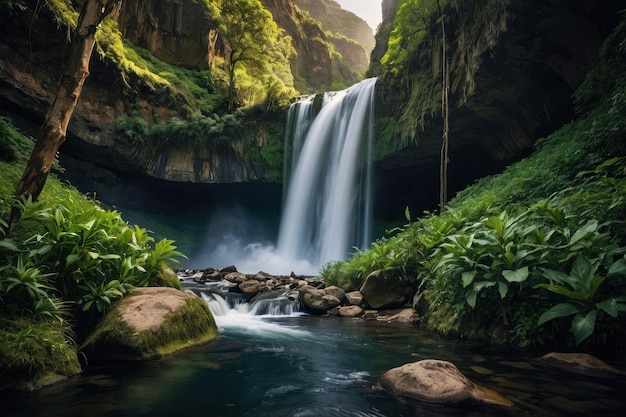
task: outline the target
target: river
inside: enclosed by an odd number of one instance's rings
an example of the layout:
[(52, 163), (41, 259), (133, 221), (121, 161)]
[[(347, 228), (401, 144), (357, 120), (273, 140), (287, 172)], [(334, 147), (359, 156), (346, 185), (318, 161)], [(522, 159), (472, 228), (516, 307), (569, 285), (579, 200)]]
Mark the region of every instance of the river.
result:
[[(271, 314), (255, 315), (248, 304), (240, 304), (235, 308), (208, 298), (220, 330), (220, 337), (210, 344), (184, 351), (166, 359), (142, 363), (89, 368), (84, 374), (65, 383), (30, 393), (1, 393), (3, 415), (7, 417), (128, 416), (304, 417), (457, 416), (544, 416), (548, 417), (573, 416), (622, 415), (626, 410), (626, 380), (613, 381), (581, 376), (543, 367), (521, 353), (492, 348), (483, 344), (441, 338), (419, 327), (369, 320), (313, 316), (282, 309), (287, 315)], [(388, 369), (422, 359), (437, 359), (451, 361), (472, 381), (497, 391), (515, 403), (510, 409), (496, 406), (443, 406), (421, 403), (392, 395), (378, 387), (377, 380)]]

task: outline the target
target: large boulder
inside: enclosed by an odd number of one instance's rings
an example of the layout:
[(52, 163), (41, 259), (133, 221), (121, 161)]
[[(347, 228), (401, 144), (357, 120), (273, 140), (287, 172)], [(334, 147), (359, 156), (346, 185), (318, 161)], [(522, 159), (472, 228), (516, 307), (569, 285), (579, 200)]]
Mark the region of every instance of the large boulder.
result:
[(217, 327), (213, 317), (205, 302), (190, 291), (184, 292), (170, 287), (148, 287), (134, 289), (104, 316), (86, 342), (84, 352), (90, 360), (103, 361), (127, 361), (156, 359), (170, 354), (183, 348), (198, 345), (212, 340), (218, 336)]
[(404, 305), (408, 300), (411, 294), (412, 290), (408, 282), (403, 280), (396, 275), (392, 273), (380, 270), (377, 270), (368, 275), (360, 290), (366, 303), (371, 307), (375, 309), (381, 309)]
[(407, 364), (387, 371), (379, 380), (381, 387), (397, 395), (431, 403), (444, 404), (479, 403), (494, 404), (506, 406), (512, 406), (512, 401), (491, 390), (475, 384), (467, 378), (450, 362), (435, 360), (423, 360), (418, 362)]
[(324, 289), (318, 289), (311, 286), (306, 286), (299, 290), (299, 295), (300, 301), (306, 308), (315, 312), (325, 312), (340, 305), (341, 301), (333, 295), (326, 293)]

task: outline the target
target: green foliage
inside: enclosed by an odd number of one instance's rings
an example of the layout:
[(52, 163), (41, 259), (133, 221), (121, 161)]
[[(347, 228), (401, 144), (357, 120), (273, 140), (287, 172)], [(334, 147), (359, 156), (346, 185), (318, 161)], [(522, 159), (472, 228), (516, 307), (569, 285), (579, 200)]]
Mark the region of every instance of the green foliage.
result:
[(14, 128), (9, 118), (5, 117), (0, 117), (0, 160), (7, 162), (23, 162), (27, 160), (28, 156), (28, 152), (32, 147), (34, 143), (32, 139), (21, 134), (18, 130)]
[(27, 321), (20, 321), (10, 322), (3, 319), (0, 323), (0, 389), (8, 388), (33, 389), (33, 382), (41, 384), (63, 377), (74, 375), (80, 372), (80, 366), (75, 347), (68, 341), (64, 332), (64, 327), (58, 323), (34, 323)]
[(268, 142), (267, 146), (261, 147), (260, 154), (265, 164), (271, 169), (270, 179), (277, 180), (282, 176), (282, 172), (284, 156), (284, 143), (273, 136)]
[[(222, 2), (220, 10), (221, 16), (219, 24), (220, 33), (231, 48), (223, 62), (228, 92), (229, 104), (229, 110), (233, 110), (236, 102), (250, 106), (260, 102), (264, 94), (263, 83), (254, 82), (255, 79), (262, 79), (262, 74), (274, 74), (269, 85), (276, 84), (276, 80), (284, 80), (288, 86), (293, 84), (289, 63), (290, 58), (295, 52), (292, 47), (290, 37), (284, 35), (284, 31), (277, 26), (271, 14), (259, 0), (234, 0)], [(287, 90), (284, 86), (280, 88), (288, 95)], [(291, 92), (295, 96), (295, 89)]]
[[(132, 287), (150, 285), (169, 285), (180, 288), (180, 283), (171, 269), (183, 255), (178, 251), (171, 240), (165, 239), (155, 242), (147, 230), (125, 222), (117, 211), (105, 211), (51, 175), (37, 204), (28, 199), (16, 200), (11, 196), (24, 168), (22, 163), (0, 162), (0, 318), (0, 378), (6, 386), (30, 388), (32, 383), (44, 383), (48, 378), (77, 374), (80, 370), (74, 343), (74, 331), (79, 335)], [(20, 221), (10, 234), (5, 233), (10, 206), (16, 206), (21, 213)], [(19, 137), (18, 131), (13, 131), (7, 119), (1, 119), (0, 127), (16, 136), (18, 143), (30, 143), (29, 139)]]
[(534, 288), (544, 288), (569, 300), (569, 302), (560, 303), (552, 307), (541, 315), (538, 320), (539, 325), (558, 318), (575, 315), (571, 323), (571, 331), (575, 338), (575, 344), (579, 344), (593, 334), (598, 314), (604, 313), (617, 320), (619, 313), (626, 312), (626, 296), (618, 296), (611, 294), (605, 299), (599, 302), (597, 294), (604, 281), (609, 278), (622, 277), (619, 287), (623, 286), (626, 275), (626, 255), (611, 264), (605, 274), (599, 273), (600, 261), (593, 262), (579, 254), (574, 260), (570, 273), (549, 269), (541, 269), (542, 275), (549, 280), (549, 284), (538, 284)]
[[(333, 283), (351, 285), (376, 268), (398, 268), (427, 302), (421, 313), (427, 326), (440, 333), (527, 347), (564, 349), (579, 346), (609, 354), (622, 354), (626, 349), (625, 323), (626, 295), (624, 282), (626, 242), (626, 147), (623, 139), (626, 132), (626, 81), (622, 42), (624, 27), (623, 23), (608, 40), (599, 66), (577, 93), (577, 100), (584, 115), (537, 143), (533, 155), (509, 167), (502, 173), (479, 181), (458, 194), (450, 203), (447, 211), (439, 215), (427, 215), (396, 231), (395, 236), (376, 242), (370, 250), (356, 254), (346, 262), (326, 265), (321, 274)], [(594, 86), (601, 86), (603, 92), (595, 95)], [(611, 80), (602, 80), (605, 74), (611, 74)]]
[(101, 57), (111, 60), (117, 67), (128, 95), (138, 98), (142, 96), (149, 99), (151, 103), (176, 109), (183, 117), (188, 118), (198, 115), (202, 112), (210, 112), (220, 103), (220, 97), (213, 92), (213, 87), (206, 72), (178, 67), (166, 63), (156, 58), (148, 51), (134, 45), (123, 38), (115, 21), (107, 17), (100, 26), (96, 34), (97, 50)]
[[(123, 296), (127, 287), (148, 285), (169, 264), (175, 264), (182, 255), (176, 251), (172, 241), (164, 239), (155, 244), (145, 229), (128, 225), (118, 212), (97, 209), (86, 212), (74, 212), (61, 205), (50, 207), (24, 202), (22, 206), (22, 216), (14, 235), (0, 240), (0, 255), (10, 265), (0, 272), (0, 279), (6, 282), (7, 291), (14, 288), (18, 279), (29, 285), (30, 297), (35, 300), (54, 288), (65, 301), (76, 301), (83, 311), (92, 310), (102, 313), (114, 300)], [(41, 283), (40, 267), (54, 275), (52, 287)], [(28, 254), (28, 263), (23, 262), (22, 254)], [(29, 265), (40, 265), (38, 269)], [(34, 287), (40, 285), (39, 291)], [(12, 298), (18, 300), (17, 294)], [(10, 299), (5, 301), (10, 305)]]

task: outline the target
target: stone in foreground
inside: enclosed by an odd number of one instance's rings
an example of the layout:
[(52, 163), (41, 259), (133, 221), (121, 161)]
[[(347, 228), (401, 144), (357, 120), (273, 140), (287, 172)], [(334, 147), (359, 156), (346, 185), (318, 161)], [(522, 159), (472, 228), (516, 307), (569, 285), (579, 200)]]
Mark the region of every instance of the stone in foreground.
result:
[(175, 352), (181, 349), (205, 343), (217, 337), (218, 331), (213, 317), (205, 302), (191, 292), (185, 292), (167, 287), (135, 288), (111, 309), (102, 319), (90, 337), (86, 340), (84, 352), (89, 359), (99, 361), (125, 361), (157, 359)]
[(467, 378), (450, 362), (435, 360), (423, 360), (418, 362), (410, 363), (387, 371), (380, 379), (380, 385), (385, 389), (397, 395), (431, 403), (443, 404), (480, 403), (508, 406), (512, 405), (511, 401), (492, 390), (476, 385)]

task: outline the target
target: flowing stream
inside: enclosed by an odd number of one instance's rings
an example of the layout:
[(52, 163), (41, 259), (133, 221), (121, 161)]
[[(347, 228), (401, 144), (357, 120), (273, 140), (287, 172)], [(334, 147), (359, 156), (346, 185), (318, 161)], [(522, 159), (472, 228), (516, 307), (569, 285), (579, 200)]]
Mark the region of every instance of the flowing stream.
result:
[[(8, 417), (128, 416), (303, 417), (398, 417), (421, 416), (521, 417), (542, 416), (547, 417), (621, 415), (626, 411), (626, 382), (579, 376), (540, 366), (528, 357), (483, 345), (439, 338), (418, 327), (364, 320), (304, 315), (298, 311), (298, 303), (286, 294), (276, 293), (271, 297), (248, 304), (240, 299), (217, 295), (219, 288), (195, 286), (194, 291), (200, 292), (214, 313), (221, 335), (216, 341), (158, 361), (89, 368), (86, 373), (67, 382), (32, 393), (1, 393), (2, 415)], [(416, 402), (391, 395), (377, 385), (378, 378), (387, 370), (406, 363), (430, 358), (452, 361), (473, 382), (497, 391), (515, 402), (512, 408), (492, 406), (441, 406)]]

